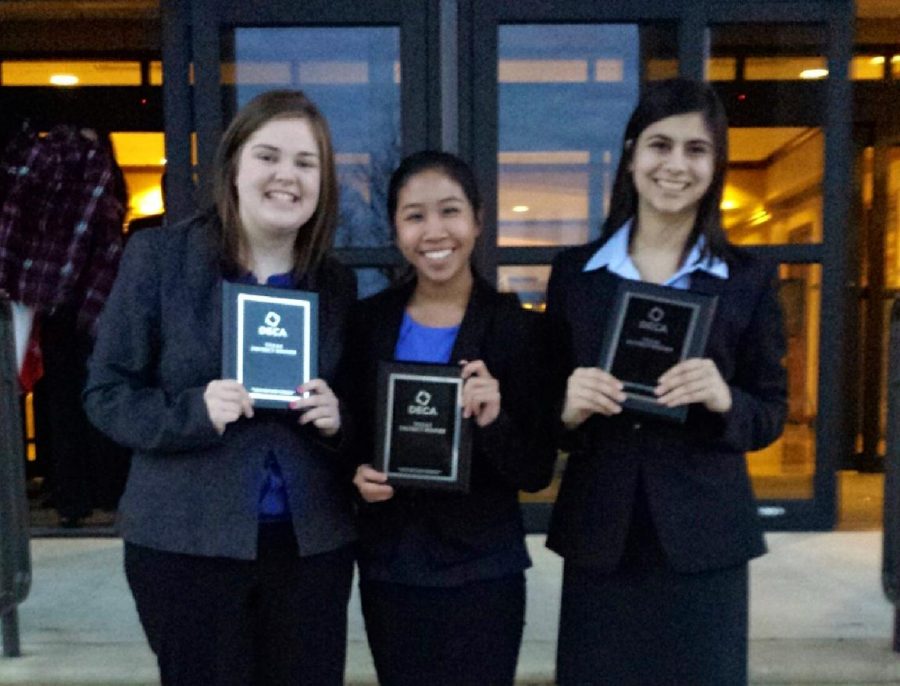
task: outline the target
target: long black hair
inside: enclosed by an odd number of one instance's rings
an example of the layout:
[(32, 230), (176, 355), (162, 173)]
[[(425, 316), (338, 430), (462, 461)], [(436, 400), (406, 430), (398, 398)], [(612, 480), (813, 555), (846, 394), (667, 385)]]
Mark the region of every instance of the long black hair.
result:
[(724, 186), (728, 157), (728, 125), (723, 105), (711, 86), (704, 82), (679, 78), (648, 83), (628, 122), (623, 139), (622, 150), (613, 188), (609, 213), (602, 227), (600, 240), (603, 244), (627, 221), (637, 215), (638, 195), (630, 169), (636, 143), (639, 136), (647, 127), (667, 117), (696, 112), (701, 114), (712, 139), (714, 151), (714, 164), (713, 177), (709, 187), (700, 201), (695, 222), (685, 246), (686, 255), (701, 235), (705, 239), (704, 256), (727, 257), (730, 253), (730, 246), (721, 224), (720, 205)]

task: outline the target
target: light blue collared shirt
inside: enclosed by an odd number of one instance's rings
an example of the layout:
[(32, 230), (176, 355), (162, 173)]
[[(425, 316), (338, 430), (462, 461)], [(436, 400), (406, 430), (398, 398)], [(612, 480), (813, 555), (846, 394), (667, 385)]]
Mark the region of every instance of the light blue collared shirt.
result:
[[(587, 262), (583, 271), (590, 272), (605, 267), (612, 273), (622, 278), (633, 280), (641, 280), (641, 275), (631, 259), (628, 250), (632, 221), (628, 220), (616, 231)], [(700, 270), (718, 278), (725, 279), (729, 277), (728, 265), (722, 259), (712, 256), (703, 259), (702, 252), (705, 241), (701, 235), (681, 266), (663, 285), (684, 290), (689, 289), (691, 284), (691, 273)]]

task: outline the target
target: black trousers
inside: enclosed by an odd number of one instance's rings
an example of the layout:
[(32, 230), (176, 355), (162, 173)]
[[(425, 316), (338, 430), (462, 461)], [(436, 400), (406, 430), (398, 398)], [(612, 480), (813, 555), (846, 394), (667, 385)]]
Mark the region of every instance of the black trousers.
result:
[(498, 579), (474, 582), (451, 588), (419, 587), (375, 581), (360, 581), (361, 600), (367, 634), (380, 684), (386, 686), (496, 686), (513, 684), (524, 624), (525, 596), (524, 573)]
[(144, 630), (158, 661), (162, 686), (280, 686), (284, 685), (337, 686), (343, 683), (347, 630), (347, 611), (353, 568), (353, 547), (307, 557), (298, 557), (291, 524), (261, 525), (258, 560), (252, 561), (194, 556), (161, 551), (125, 543), (125, 571)]
[(126, 481), (130, 462), (130, 451), (114, 443), (90, 424), (84, 412), (81, 397), (87, 374), (87, 361), (93, 344), (89, 334), (76, 330), (74, 310), (64, 308), (41, 319), (41, 340), (44, 374), (35, 387), (35, 405), (38, 459), (49, 463), (46, 469), (54, 506), (61, 517), (78, 519), (89, 516), (95, 506), (108, 511), (116, 509)]

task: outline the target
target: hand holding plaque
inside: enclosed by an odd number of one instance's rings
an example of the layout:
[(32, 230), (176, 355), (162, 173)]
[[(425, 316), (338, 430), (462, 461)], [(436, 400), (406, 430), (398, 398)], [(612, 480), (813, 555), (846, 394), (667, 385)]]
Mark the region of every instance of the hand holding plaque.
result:
[(463, 418), (462, 395), (463, 381), (459, 366), (380, 362), (378, 375), (377, 434), (375, 467), (387, 475), (389, 484), (467, 492), (468, 488), (471, 456), (471, 419)]
[(630, 410), (646, 413), (677, 422), (685, 422), (688, 406), (667, 407), (659, 403), (654, 393), (659, 377), (676, 364), (686, 359), (703, 355), (716, 306), (717, 297), (633, 280), (622, 280), (619, 285), (612, 316), (605, 337), (599, 365), (623, 383), (626, 397), (623, 407)]
[(227, 282), (223, 283), (222, 315), (223, 331), (222, 343), (222, 377), (235, 379), (244, 385), (257, 407), (287, 408), (292, 401), (299, 399), (295, 388), (317, 376), (318, 342), (318, 295), (315, 293)]

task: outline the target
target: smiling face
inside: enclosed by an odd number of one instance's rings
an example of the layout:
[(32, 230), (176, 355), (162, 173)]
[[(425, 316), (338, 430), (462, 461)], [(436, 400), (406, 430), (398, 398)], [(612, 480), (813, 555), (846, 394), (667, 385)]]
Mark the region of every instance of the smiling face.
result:
[(437, 285), (449, 285), (470, 276), (470, 259), (480, 227), (473, 208), (459, 184), (439, 170), (427, 169), (409, 177), (399, 191), (394, 223), (396, 230), (396, 243), (404, 257), (416, 270), (419, 281)]
[(715, 155), (713, 139), (700, 112), (692, 112), (667, 117), (653, 123), (642, 131), (635, 142), (630, 169), (638, 197), (638, 215), (645, 217), (649, 214), (660, 215), (660, 218), (691, 218), (696, 215), (701, 200), (709, 188), (714, 177)]
[(295, 236), (300, 227), (306, 224), (315, 212), (319, 198), (321, 179), (319, 148), (309, 121), (301, 118), (271, 119), (251, 134), (240, 150), (234, 182), (236, 187), (241, 224), (246, 235), (251, 241), (255, 238), (266, 240), (283, 236)]

